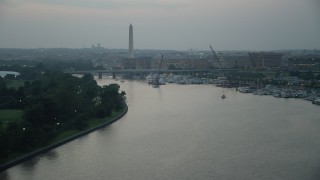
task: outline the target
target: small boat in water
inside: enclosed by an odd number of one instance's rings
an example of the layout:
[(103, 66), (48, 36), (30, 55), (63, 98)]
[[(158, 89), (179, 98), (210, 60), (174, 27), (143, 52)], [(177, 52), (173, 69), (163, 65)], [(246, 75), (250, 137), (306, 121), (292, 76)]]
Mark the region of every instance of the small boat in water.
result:
[(220, 97), (223, 99), (227, 98), (226, 97), (224, 94)]
[(159, 84), (152, 84), (152, 87), (155, 88), (159, 88), (160, 87)]
[(313, 104), (320, 105), (320, 98), (318, 97), (319, 98), (315, 98), (312, 102)]

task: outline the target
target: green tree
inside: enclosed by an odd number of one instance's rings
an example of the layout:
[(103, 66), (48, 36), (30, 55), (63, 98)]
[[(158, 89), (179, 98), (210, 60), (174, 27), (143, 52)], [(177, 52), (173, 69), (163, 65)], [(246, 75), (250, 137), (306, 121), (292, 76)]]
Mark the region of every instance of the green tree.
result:
[(120, 87), (118, 84), (111, 84), (103, 87), (99, 87), (91, 74), (84, 75), (81, 79), (71, 75), (53, 71), (46, 71), (45, 73), (38, 76), (31, 81), (25, 82), (24, 86), (17, 89), (12, 88), (8, 89), (4, 80), (0, 78), (0, 108), (20, 108), (24, 110), (22, 121), (10, 123), (5, 127), (0, 128), (0, 143), (2, 148), (0, 151), (0, 159), (7, 157), (8, 153), (31, 150), (36, 147), (44, 145), (62, 130), (71, 129), (85, 129), (88, 125), (88, 119), (94, 117), (102, 118), (111, 115), (113, 111), (123, 108), (126, 92), (119, 93)]
[(314, 73), (310, 71), (309, 71), (305, 73), (301, 73), (300, 76), (300, 78), (306, 80), (310, 80), (314, 79)]

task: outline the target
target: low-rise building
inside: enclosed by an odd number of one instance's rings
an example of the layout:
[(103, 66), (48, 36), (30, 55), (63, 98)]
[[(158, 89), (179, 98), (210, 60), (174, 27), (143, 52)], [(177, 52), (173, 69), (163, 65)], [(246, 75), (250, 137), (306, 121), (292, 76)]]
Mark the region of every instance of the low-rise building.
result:
[(298, 56), (296, 57), (292, 57), (288, 59), (288, 69), (291, 71), (319, 71), (320, 69), (320, 57), (308, 56)]
[(281, 66), (281, 62), (283, 55), (282, 53), (266, 52), (251, 52), (250, 51), (249, 56), (252, 62), (252, 68), (274, 68), (272, 69), (280, 68)]

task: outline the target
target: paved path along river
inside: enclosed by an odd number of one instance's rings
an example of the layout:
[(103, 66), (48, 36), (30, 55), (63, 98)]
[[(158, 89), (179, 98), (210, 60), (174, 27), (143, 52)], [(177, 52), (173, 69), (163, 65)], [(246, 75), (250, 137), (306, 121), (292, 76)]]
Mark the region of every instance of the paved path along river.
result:
[[(122, 83), (118, 81), (122, 90), (126, 91), (129, 110), (125, 116), (114, 124), (89, 134), (5, 171), (0, 174), (0, 179), (21, 180), (30, 179), (34, 180), (103, 179), (119, 180), (146, 179), (175, 179), (179, 180), (192, 179), (254, 179), (267, 180), (273, 179), (307, 180), (320, 179), (320, 107), (303, 100), (295, 99), (280, 99), (268, 96), (257, 96), (250, 94), (241, 94), (232, 89), (217, 88), (212, 85), (178, 85), (170, 84), (157, 88), (153, 88), (145, 83), (137, 81), (126, 81)], [(101, 86), (115, 81), (108, 79), (97, 80)], [(226, 94), (227, 98), (221, 99), (221, 94)]]

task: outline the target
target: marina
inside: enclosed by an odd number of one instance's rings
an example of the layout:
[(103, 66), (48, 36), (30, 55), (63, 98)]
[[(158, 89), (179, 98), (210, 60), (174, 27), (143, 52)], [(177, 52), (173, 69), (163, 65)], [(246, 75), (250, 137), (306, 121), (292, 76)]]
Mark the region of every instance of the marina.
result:
[(313, 104), (320, 105), (320, 89), (314, 89), (286, 87), (278, 87), (274, 85), (269, 84), (262, 88), (256, 88), (256, 86), (250, 86), (232, 87), (226, 77), (219, 77), (215, 79), (201, 78), (194, 77), (190, 75), (166, 75), (162, 74), (159, 76), (156, 74), (149, 74), (146, 78), (146, 83), (153, 85), (158, 77), (158, 85), (166, 85), (166, 83), (183, 85), (194, 84), (202, 85), (205, 84), (212, 84), (217, 87), (228, 88), (234, 88), (241, 93), (251, 93), (255, 95), (263, 95), (276, 97), (281, 98), (297, 98), (306, 100), (312, 102)]
[(253, 87), (242, 87), (238, 88), (239, 92), (246, 93), (251, 93), (255, 95), (258, 95), (263, 96), (261, 95), (271, 96), (279, 98), (296, 98), (303, 99), (309, 101), (311, 101), (313, 104), (320, 105), (319, 101), (320, 99), (320, 91), (316, 89), (311, 89), (305, 90), (289, 88), (279, 88), (276, 86), (270, 85), (266, 85), (265, 88), (262, 88), (257, 90)]

